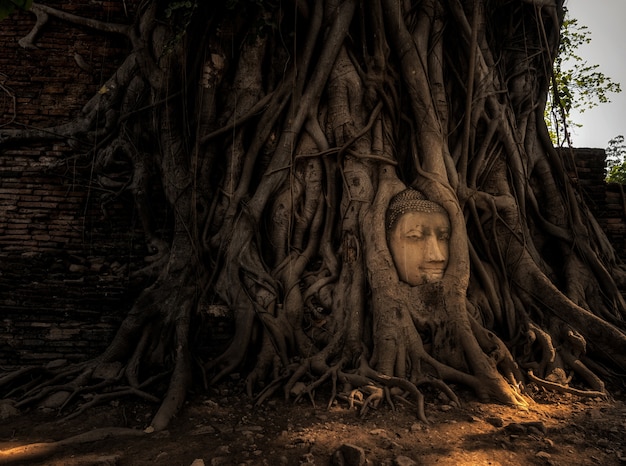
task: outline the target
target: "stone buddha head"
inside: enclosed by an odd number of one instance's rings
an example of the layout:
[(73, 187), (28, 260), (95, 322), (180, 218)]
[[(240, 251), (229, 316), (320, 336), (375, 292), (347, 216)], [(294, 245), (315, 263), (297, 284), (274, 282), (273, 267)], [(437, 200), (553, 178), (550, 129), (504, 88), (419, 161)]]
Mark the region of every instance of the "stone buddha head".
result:
[(450, 221), (444, 208), (437, 203), (427, 200), (421, 192), (411, 188), (407, 188), (396, 195), (391, 199), (386, 215), (386, 231), (388, 244), (399, 278), (403, 281), (412, 286), (440, 281), (443, 277), (449, 258)]

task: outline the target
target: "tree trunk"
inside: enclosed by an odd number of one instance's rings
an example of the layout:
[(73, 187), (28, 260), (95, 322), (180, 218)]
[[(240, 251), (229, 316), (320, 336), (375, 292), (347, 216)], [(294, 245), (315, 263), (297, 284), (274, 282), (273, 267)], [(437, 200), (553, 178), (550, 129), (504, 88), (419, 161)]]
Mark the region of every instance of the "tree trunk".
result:
[[(414, 396), (418, 416), (425, 420), (420, 386), (428, 383), (454, 398), (448, 383), (469, 386), (479, 398), (524, 406), (529, 402), (525, 388), (529, 383), (595, 396), (604, 392), (610, 369), (626, 369), (625, 305), (616, 283), (623, 283), (623, 271), (569, 178), (558, 153), (551, 146), (542, 114), (563, 14), (563, 0), (489, 3), (483, 0), (373, 0), (297, 1), (285, 4), (240, 0), (217, 6), (193, 2), (177, 7), (154, 0), (143, 3), (132, 26), (87, 21), (37, 4), (39, 41), (46, 41), (42, 12), (72, 23), (128, 37), (130, 55), (100, 93), (87, 103), (77, 121), (38, 131), (1, 127), (0, 144), (30, 144), (47, 138), (104, 140), (92, 154), (96, 173), (106, 172), (118, 158), (129, 163), (128, 185), (142, 218), (152, 265), (141, 272), (150, 279), (107, 351), (98, 359), (58, 371), (38, 389), (28, 391), (27, 402), (40, 401), (54, 386), (83, 383), (94, 372), (114, 367), (110, 383), (122, 381), (147, 396), (164, 374), (170, 379), (151, 428), (164, 429), (198, 378), (214, 385), (230, 373), (246, 371), (249, 394), (261, 402), (279, 389), (299, 397), (330, 381), (334, 395), (370, 386), (382, 387), (365, 404), (380, 402), (384, 393)], [(391, 251), (389, 213), (397, 193), (419, 196), (396, 213), (443, 214), (450, 228), (434, 239), (446, 249), (443, 278), (408, 284), (399, 273), (399, 259)], [(196, 355), (189, 331), (203, 324), (199, 310), (205, 303), (228, 305), (235, 315), (235, 333), (226, 351), (201, 362), (202, 378), (192, 374)], [(166, 238), (154, 233), (146, 205), (155, 185), (159, 187), (175, 218)], [(434, 229), (427, 221), (406, 239), (416, 245), (407, 254), (411, 257), (430, 252), (424, 238)], [(0, 386), (19, 394), (20, 376), (0, 378)], [(96, 114), (112, 115), (105, 126), (97, 124)], [(558, 375), (575, 373), (571, 383)]]

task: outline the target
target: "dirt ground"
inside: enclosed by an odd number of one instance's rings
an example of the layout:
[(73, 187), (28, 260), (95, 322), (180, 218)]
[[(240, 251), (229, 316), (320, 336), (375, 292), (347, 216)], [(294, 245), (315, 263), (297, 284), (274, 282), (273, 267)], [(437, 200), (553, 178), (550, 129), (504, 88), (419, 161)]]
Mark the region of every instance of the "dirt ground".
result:
[(211, 393), (192, 396), (167, 431), (133, 437), (111, 438), (93, 442), (62, 446), (43, 459), (27, 460), (9, 456), (11, 449), (35, 442), (52, 442), (100, 428), (129, 427), (141, 432), (148, 424), (155, 407), (132, 400), (121, 400), (93, 409), (72, 420), (60, 421), (55, 412), (38, 409), (0, 421), (0, 464), (71, 466), (149, 466), (255, 465), (402, 465), (626, 465), (626, 396), (618, 391), (608, 400), (549, 394), (536, 390), (534, 404), (527, 410), (475, 401), (470, 394), (461, 392), (462, 406), (452, 405), (436, 393), (425, 392), (429, 426), (417, 421), (415, 407), (397, 403), (393, 411), (386, 403), (362, 417), (343, 400), (326, 409), (327, 394), (316, 394), (316, 407), (308, 400), (296, 404), (275, 398), (256, 408), (239, 388), (241, 384), (232, 383)]

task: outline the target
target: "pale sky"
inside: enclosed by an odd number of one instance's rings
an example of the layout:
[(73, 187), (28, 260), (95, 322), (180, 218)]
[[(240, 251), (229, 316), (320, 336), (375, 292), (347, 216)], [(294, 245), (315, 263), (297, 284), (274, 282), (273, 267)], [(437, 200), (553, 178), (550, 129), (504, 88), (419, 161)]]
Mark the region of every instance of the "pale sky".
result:
[(610, 103), (601, 104), (581, 114), (572, 114), (572, 120), (584, 126), (572, 129), (572, 143), (574, 147), (607, 148), (609, 140), (618, 135), (626, 135), (626, 57), (624, 53), (624, 47), (626, 43), (626, 28), (623, 23), (626, 19), (626, 0), (567, 0), (566, 5), (570, 13), (570, 17), (578, 20), (578, 24), (587, 26), (592, 41), (588, 44), (584, 44), (577, 50), (577, 54), (591, 65), (596, 64), (600, 65), (598, 70), (621, 85), (622, 92), (618, 94), (609, 94)]

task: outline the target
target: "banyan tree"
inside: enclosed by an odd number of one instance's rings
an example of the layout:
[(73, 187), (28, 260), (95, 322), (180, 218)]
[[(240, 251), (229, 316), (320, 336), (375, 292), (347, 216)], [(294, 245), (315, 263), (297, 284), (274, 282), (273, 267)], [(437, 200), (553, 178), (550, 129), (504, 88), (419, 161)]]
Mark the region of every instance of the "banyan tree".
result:
[[(128, 24), (104, 22), (34, 3), (30, 12), (37, 16), (34, 30), (20, 42), (26, 47), (45, 40), (48, 20), (122, 37), (127, 45), (127, 57), (73, 119), (48, 128), (0, 127), (0, 145), (65, 143), (91, 162), (94, 182), (106, 179), (132, 195), (145, 232), (147, 267), (139, 271), (146, 284), (105, 352), (93, 360), (51, 369), (33, 385), (32, 370), (7, 373), (0, 381), (2, 391), (37, 402), (57, 390), (66, 392), (71, 406), (76, 393), (107, 391), (107, 383), (143, 397), (161, 401), (150, 427), (162, 430), (179, 409), (191, 387), (213, 386), (232, 373), (242, 373), (249, 393), (260, 404), (270, 396), (311, 397), (323, 385), (331, 401), (340, 394), (363, 392), (363, 407), (401, 397), (414, 404), (417, 416), (424, 420), (424, 386), (456, 400), (455, 387), (466, 387), (478, 398), (523, 406), (530, 402), (526, 390), (530, 384), (580, 395), (605, 395), (612, 376), (626, 369), (624, 269), (570, 176), (571, 153), (553, 148), (543, 117), (564, 13), (562, 0), (230, 0), (225, 2), (142, 0)], [(231, 341), (220, 355), (199, 352), (207, 305), (229, 308), (235, 323)], [(151, 199), (164, 203), (171, 214), (167, 228), (155, 229)]]

